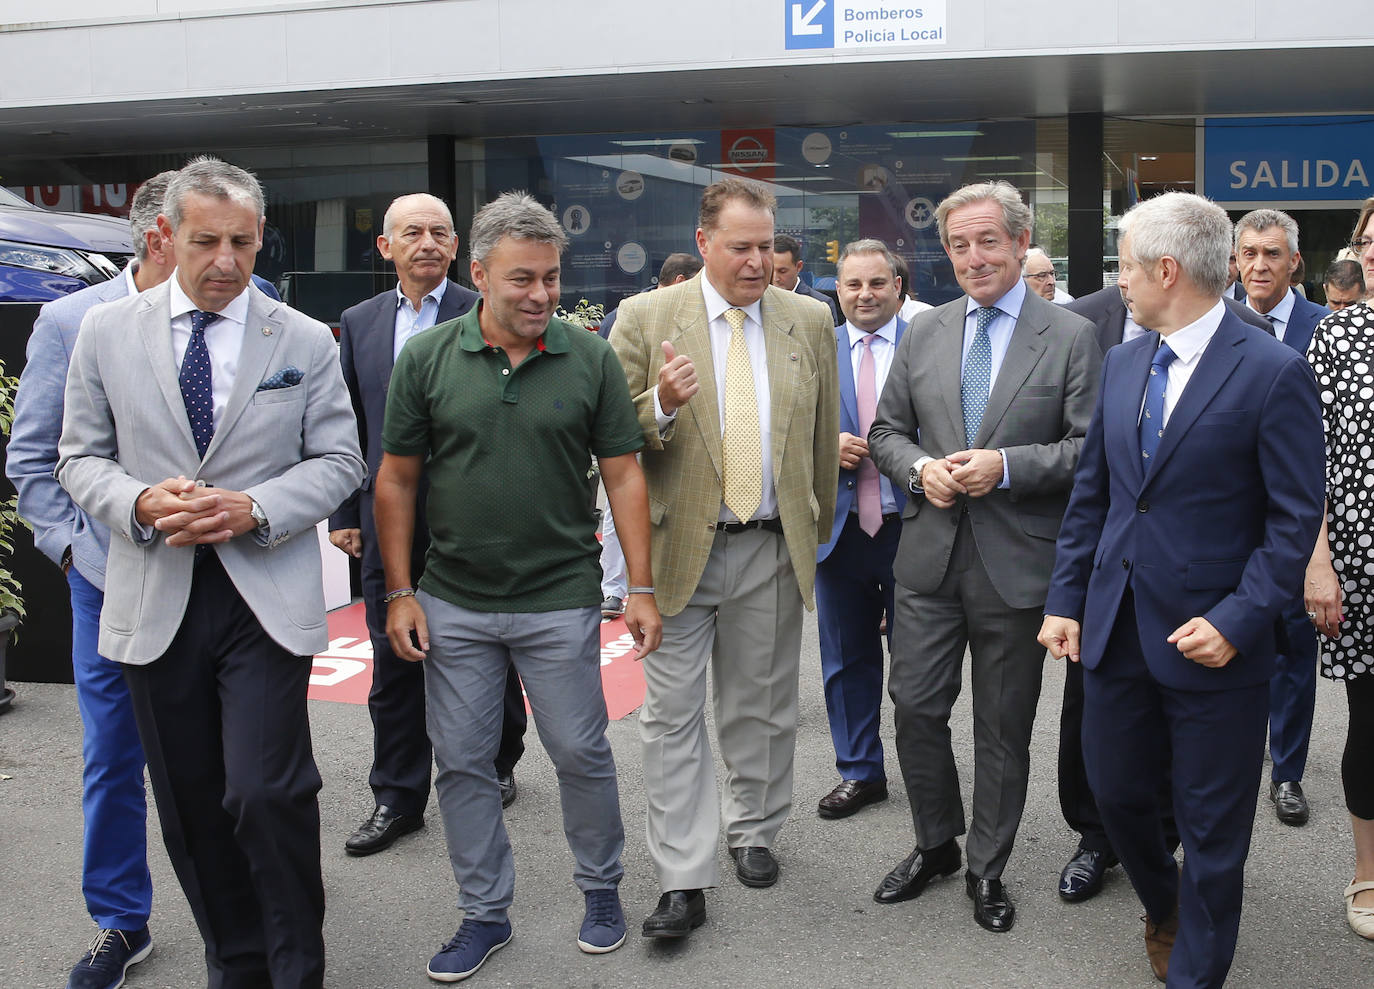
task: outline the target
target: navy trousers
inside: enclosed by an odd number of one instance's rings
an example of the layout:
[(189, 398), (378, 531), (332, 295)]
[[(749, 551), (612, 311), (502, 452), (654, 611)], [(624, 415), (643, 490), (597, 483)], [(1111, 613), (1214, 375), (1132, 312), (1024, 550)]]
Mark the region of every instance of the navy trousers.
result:
[[(1150, 918), (1162, 923), (1178, 908), (1179, 930), (1169, 965), (1169, 987), (1221, 987), (1231, 966), (1241, 917), (1244, 865), (1249, 847), (1262, 765), (1269, 684), (1214, 691), (1178, 691), (1158, 683), (1147, 668), (1140, 644), (1133, 599), (1128, 590), (1100, 665), (1084, 672), (1083, 748), (1087, 772), (1108, 836)], [(1161, 824), (1160, 785), (1168, 769), (1172, 771), (1173, 810), (1185, 853), (1182, 871), (1169, 851)]]
[(1315, 706), (1317, 674), (1317, 649), (1316, 632), (1307, 616), (1304, 602), (1297, 598), (1284, 613), (1283, 622), (1288, 642), (1280, 656), (1270, 684), (1269, 707), (1269, 746), (1272, 763), (1271, 779), (1277, 783), (1299, 781), (1303, 778), (1311, 735)]
[(822, 673), (827, 713), (840, 777), (870, 782), (886, 779), (883, 752), (879, 734), (886, 662), (879, 627), (884, 614), (892, 615), (894, 588), (892, 566), (901, 533), (901, 521), (897, 517), (885, 522), (873, 538), (860, 527), (857, 514), (850, 513), (829, 555), (818, 564), (815, 583)]

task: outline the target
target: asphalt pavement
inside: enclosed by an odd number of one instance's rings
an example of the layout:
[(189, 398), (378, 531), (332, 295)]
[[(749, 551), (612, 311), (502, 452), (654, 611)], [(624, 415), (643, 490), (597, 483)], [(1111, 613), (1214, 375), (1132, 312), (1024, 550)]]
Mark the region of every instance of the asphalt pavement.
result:
[[(781, 881), (770, 890), (746, 889), (735, 880), (727, 852), (720, 847), (722, 887), (708, 893), (708, 921), (684, 943), (650, 943), (637, 930), (659, 894), (645, 846), (641, 765), (635, 716), (610, 724), (627, 835), (622, 895), (631, 932), (624, 947), (608, 956), (585, 956), (574, 945), (582, 911), (562, 830), (554, 772), (533, 729), (517, 775), (521, 796), (506, 814), (518, 871), (512, 942), (469, 981), (473, 987), (789, 986), (1144, 987), (1155, 985), (1145, 959), (1139, 904), (1120, 868), (1111, 870), (1103, 894), (1086, 904), (1066, 905), (1055, 894), (1058, 873), (1076, 843), (1058, 809), (1055, 766), (1062, 669), (1047, 660), (1032, 758), (1033, 775), (1024, 820), (1004, 880), (1018, 911), (1014, 931), (996, 936), (976, 926), (959, 876), (934, 883), (917, 901), (882, 907), (870, 898), (879, 880), (914, 844), (908, 801), (899, 783), (888, 702), (884, 728), (893, 798), (844, 821), (819, 819), (815, 804), (837, 781), (821, 691), (814, 616), (806, 616), (794, 811), (775, 848), (782, 866)], [(363, 705), (310, 702), (316, 756), (325, 783), (321, 798), (329, 986), (338, 989), (426, 987), (425, 963), (460, 923), (440, 820), (431, 803), (427, 829), (370, 858), (344, 855), (344, 837), (370, 812), (371, 725)], [(59, 987), (93, 931), (81, 898), (80, 725), (72, 686), (20, 683), (13, 710), (0, 718), (0, 989)], [(1229, 986), (1354, 987), (1374, 983), (1374, 943), (1357, 938), (1345, 924), (1341, 892), (1350, 879), (1354, 854), (1338, 776), (1346, 723), (1344, 689), (1322, 681), (1305, 788), (1312, 805), (1312, 821), (1298, 830), (1276, 822), (1261, 779), (1240, 940)], [(155, 816), (150, 813), (149, 844), (155, 891), (152, 956), (129, 972), (128, 989), (185, 989), (204, 985), (203, 947), (162, 847)], [(951, 732), (968, 802), (972, 772), (971, 713), (967, 691), (956, 706)]]

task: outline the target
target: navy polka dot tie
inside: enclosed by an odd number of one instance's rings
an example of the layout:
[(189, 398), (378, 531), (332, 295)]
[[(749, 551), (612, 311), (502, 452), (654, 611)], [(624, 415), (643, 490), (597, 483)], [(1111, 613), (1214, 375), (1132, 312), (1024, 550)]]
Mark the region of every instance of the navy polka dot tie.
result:
[(206, 327), (220, 317), (218, 313), (195, 310), (191, 312), (192, 333), (182, 363), (179, 375), (179, 383), (198, 454), (203, 458), (214, 433), (212, 377), (210, 356), (205, 338)]

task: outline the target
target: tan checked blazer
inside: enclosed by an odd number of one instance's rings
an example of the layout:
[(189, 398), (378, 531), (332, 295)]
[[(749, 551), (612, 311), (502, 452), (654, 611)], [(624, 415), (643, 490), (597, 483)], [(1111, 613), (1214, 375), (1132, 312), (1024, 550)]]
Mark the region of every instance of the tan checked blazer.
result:
[[(622, 303), (610, 340), (624, 367), (647, 443), (641, 459), (649, 488), (653, 569), (658, 607), (664, 616), (678, 615), (695, 591), (710, 553), (722, 500), (722, 430), (707, 318), (699, 274), (687, 281), (636, 296)], [(829, 312), (813, 300), (769, 286), (761, 302), (771, 401), (773, 477), (787, 547), (806, 607), (813, 608), (813, 587), (817, 544), (829, 537), (838, 483), (838, 387), (834, 333)], [(694, 361), (701, 389), (683, 408), (662, 438), (655, 420), (653, 392), (664, 356), (661, 344), (665, 340)]]

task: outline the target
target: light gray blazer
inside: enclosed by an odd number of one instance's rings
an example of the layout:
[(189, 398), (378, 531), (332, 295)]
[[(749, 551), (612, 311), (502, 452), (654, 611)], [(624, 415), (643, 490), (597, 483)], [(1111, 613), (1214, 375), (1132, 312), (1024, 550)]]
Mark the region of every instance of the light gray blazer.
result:
[[(894, 567), (896, 581), (922, 594), (934, 593), (946, 574), (961, 513), (967, 511), (980, 557), (995, 589), (1011, 609), (1043, 606), (1054, 561), (1055, 542), (1069, 495), (1081, 446), (1095, 403), (1102, 359), (1092, 323), (1028, 291), (972, 448), (1005, 450), (1011, 487), (995, 490), (980, 498), (959, 498), (952, 509), (936, 509), (922, 495), (909, 498), (902, 511), (904, 525)], [(923, 456), (938, 458), (966, 448), (961, 395), (961, 363), (967, 296), (914, 316), (899, 344), (869, 434), (871, 455), (882, 472), (906, 491), (910, 467)]]
[[(194, 547), (169, 547), (160, 533), (144, 542), (134, 517), (135, 499), (149, 486), (177, 474), (248, 494), (261, 506), (271, 524), (265, 540), (253, 532), (215, 547), (226, 572), (269, 636), (290, 652), (307, 657), (327, 647), (319, 546), (312, 529), (358, 487), (366, 471), (358, 446), (356, 420), (340, 372), (336, 346), (329, 328), (252, 289), (239, 363), (228, 403), (203, 460), (197, 454), (179, 385), (170, 332), (169, 282), (141, 294), (91, 310), (79, 332), (68, 377), (57, 476), (77, 504), (112, 532), (99, 643), (100, 655), (122, 663), (147, 664), (165, 653), (184, 615), (193, 576)], [(292, 366), (304, 373), (297, 385), (264, 391), (258, 386), (278, 372)]]

